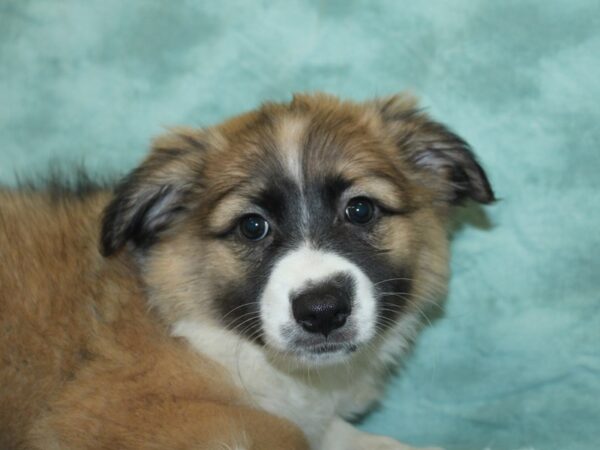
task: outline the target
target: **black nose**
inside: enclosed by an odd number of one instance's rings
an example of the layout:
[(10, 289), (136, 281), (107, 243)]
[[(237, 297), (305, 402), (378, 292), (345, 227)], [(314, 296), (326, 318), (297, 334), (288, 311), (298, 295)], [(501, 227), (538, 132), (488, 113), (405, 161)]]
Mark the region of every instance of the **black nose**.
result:
[(312, 287), (294, 296), (292, 300), (292, 309), (294, 317), (299, 324), (307, 331), (313, 333), (320, 333), (327, 336), (334, 330), (343, 326), (351, 312), (351, 294), (350, 290), (351, 286), (345, 286), (335, 282), (331, 282)]

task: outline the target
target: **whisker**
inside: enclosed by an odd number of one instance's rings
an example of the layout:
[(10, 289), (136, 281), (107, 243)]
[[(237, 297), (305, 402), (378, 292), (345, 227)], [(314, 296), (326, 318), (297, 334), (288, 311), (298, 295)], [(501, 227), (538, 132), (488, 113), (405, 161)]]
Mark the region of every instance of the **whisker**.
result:
[[(381, 311), (386, 312), (398, 313), (407, 311), (404, 305), (390, 305), (388, 306), (384, 306), (378, 309)], [(427, 322), (431, 327), (432, 325), (430, 317), (418, 306), (416, 304), (412, 304), (411, 307), (416, 309), (416, 310)], [(395, 306), (395, 308), (389, 307), (391, 306)]]
[(235, 322), (240, 320), (241, 319), (250, 315), (257, 315), (257, 317), (260, 313), (256, 311), (250, 311), (238, 316), (237, 316), (230, 322), (228, 323), (231, 325), (235, 324)]
[[(438, 302), (435, 296), (418, 295), (414, 293), (404, 292), (383, 292), (378, 294), (383, 297), (386, 296), (397, 296), (406, 300), (413, 300), (421, 301), (429, 307), (434, 307), (438, 309), (443, 312), (444, 310), (442, 306)], [(413, 304), (411, 302), (411, 307)]]
[(410, 278), (402, 277), (398, 277), (396, 278), (392, 278), (384, 280), (374, 283), (374, 286), (385, 283), (393, 281), (414, 281), (414, 279)]
[(255, 314), (245, 320), (240, 323), (236, 324), (233, 328), (230, 328), (231, 331), (236, 332), (244, 325), (250, 322), (251, 322), (259, 317), (258, 313), (255, 313)]
[(235, 311), (241, 308), (256, 304), (259, 304), (258, 300), (253, 302), (248, 302), (238, 306), (228, 311), (222, 318), (223, 320)]

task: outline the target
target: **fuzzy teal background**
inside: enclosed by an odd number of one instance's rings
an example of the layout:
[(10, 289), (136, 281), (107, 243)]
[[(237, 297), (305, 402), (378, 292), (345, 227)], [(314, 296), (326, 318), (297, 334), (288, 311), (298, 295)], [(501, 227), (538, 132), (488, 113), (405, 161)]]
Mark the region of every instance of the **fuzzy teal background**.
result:
[(288, 99), (294, 91), (321, 90), (357, 99), (409, 89), (420, 95), (432, 114), (462, 134), (474, 146), (502, 201), (482, 211), (469, 211), (470, 223), (457, 231), (453, 246), (453, 278), (444, 316), (427, 329), (401, 375), (393, 380), (381, 407), (360, 426), (370, 431), (388, 434), (415, 444), (433, 444), (456, 450), (485, 449), (585, 450), (600, 448), (600, 4), (599, 0), (434, 1), (235, 1), (1, 0), (0, 5), (0, 183), (15, 183), (15, 172), (24, 175), (42, 172), (50, 160), (81, 163), (96, 171), (125, 173), (143, 157), (150, 139), (171, 124), (210, 124), (270, 99)]

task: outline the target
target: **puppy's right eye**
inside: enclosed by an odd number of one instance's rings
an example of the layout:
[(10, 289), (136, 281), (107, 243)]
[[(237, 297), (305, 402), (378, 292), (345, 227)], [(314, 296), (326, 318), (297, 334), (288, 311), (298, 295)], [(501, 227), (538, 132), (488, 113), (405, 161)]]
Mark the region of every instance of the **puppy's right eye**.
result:
[(251, 214), (244, 217), (240, 220), (240, 230), (243, 236), (249, 240), (254, 241), (258, 241), (264, 239), (268, 234), (270, 229), (269, 224), (266, 219), (261, 216), (257, 214)]

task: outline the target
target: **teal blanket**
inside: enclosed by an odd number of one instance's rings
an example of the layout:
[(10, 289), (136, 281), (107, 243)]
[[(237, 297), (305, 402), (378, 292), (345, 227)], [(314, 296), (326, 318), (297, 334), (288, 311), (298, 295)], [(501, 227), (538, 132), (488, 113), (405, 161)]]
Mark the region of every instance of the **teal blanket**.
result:
[(166, 126), (181, 124), (210, 124), (269, 99), (287, 99), (294, 91), (321, 90), (357, 99), (409, 89), (418, 94), (434, 116), (448, 123), (473, 145), (488, 173), (501, 201), (485, 210), (463, 210), (465, 222), (455, 233), (451, 290), (444, 315), (426, 330), (401, 374), (394, 379), (380, 408), (360, 425), (370, 431), (388, 434), (415, 444), (434, 444), (457, 450), (572, 450), (600, 448), (600, 1), (490, 0), (375, 1), (359, 0), (225, 1), (7, 0), (0, 3), (0, 183), (14, 183), (16, 174), (40, 173), (51, 161), (83, 163), (94, 171), (124, 173), (143, 157), (150, 139)]

